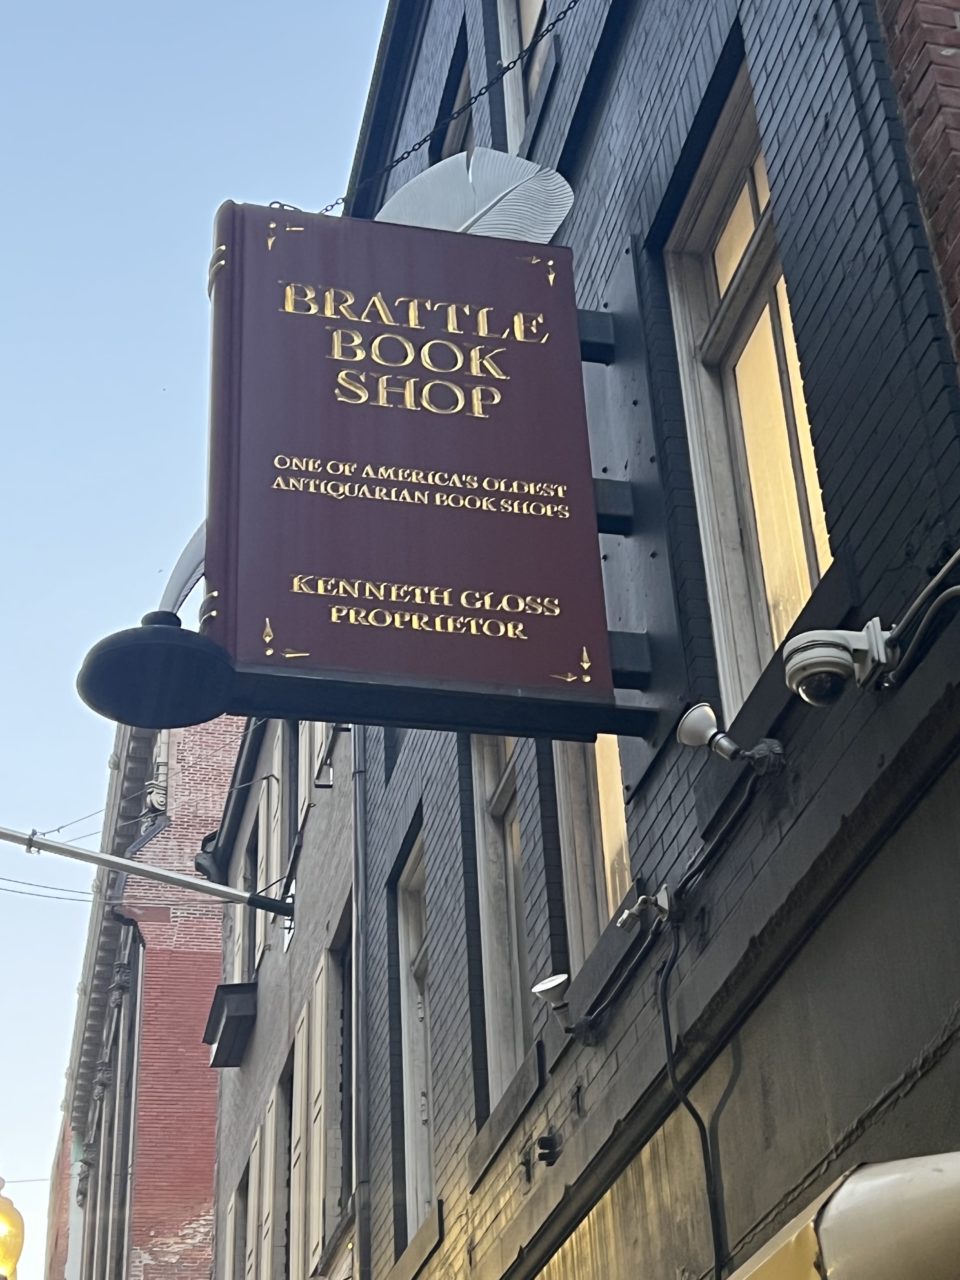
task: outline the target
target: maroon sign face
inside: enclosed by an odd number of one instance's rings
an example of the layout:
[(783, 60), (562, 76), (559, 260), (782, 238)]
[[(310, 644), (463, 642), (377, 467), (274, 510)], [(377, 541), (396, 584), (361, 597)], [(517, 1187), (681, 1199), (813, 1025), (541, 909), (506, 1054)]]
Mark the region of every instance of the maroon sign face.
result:
[(239, 670), (379, 685), (450, 690), (449, 727), (472, 727), (457, 697), (496, 694), (580, 708), (612, 705), (613, 693), (582, 385), (571, 255), (567, 249), (227, 203), (219, 213), (214, 291), (214, 375), (205, 634), (227, 649)]

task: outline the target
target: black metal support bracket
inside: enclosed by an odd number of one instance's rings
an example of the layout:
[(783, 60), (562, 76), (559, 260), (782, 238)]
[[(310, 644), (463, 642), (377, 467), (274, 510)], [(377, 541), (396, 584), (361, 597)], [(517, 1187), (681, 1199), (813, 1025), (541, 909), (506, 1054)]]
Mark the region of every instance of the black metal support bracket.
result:
[(614, 631), (609, 633), (612, 674), (615, 687), (625, 689), (644, 690), (649, 687), (652, 670), (651, 652), (649, 638), (646, 632), (632, 632)]
[(634, 532), (636, 519), (633, 488), (629, 481), (595, 477), (593, 481), (598, 530), (602, 534), (611, 534), (627, 536)]
[(615, 357), (615, 333), (613, 316), (609, 312), (578, 309), (577, 314), (581, 356), (581, 360), (588, 363), (611, 364)]

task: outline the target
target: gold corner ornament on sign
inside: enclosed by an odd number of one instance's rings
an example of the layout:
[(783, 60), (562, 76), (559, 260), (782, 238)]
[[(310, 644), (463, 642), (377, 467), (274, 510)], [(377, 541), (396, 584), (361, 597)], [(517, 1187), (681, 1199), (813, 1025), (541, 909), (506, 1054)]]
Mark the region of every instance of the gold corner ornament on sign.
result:
[(583, 646), (580, 662), (581, 672), (577, 673), (572, 671), (561, 674), (553, 674), (550, 678), (555, 679), (568, 683), (579, 681), (585, 684), (591, 683), (592, 678), (589, 673), (592, 663), (586, 646)]
[(524, 257), (519, 260), (535, 265), (545, 263), (547, 270), (547, 277), (548, 283), (552, 288), (556, 280), (555, 259), (543, 259), (536, 256)]

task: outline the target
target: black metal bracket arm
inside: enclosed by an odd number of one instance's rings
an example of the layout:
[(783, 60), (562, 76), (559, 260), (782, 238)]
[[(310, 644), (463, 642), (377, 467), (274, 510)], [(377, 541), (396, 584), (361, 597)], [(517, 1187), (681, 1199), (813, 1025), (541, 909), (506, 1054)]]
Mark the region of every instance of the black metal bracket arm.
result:
[(636, 521), (633, 488), (629, 481), (624, 480), (595, 477), (593, 481), (598, 530), (602, 534), (611, 534), (627, 536), (634, 532)]
[(623, 689), (644, 690), (649, 687), (652, 671), (651, 651), (649, 637), (646, 632), (611, 631), (609, 635), (611, 662), (614, 686)]
[(582, 361), (588, 363), (611, 364), (615, 357), (615, 332), (613, 316), (609, 312), (578, 309), (577, 314), (581, 356)]

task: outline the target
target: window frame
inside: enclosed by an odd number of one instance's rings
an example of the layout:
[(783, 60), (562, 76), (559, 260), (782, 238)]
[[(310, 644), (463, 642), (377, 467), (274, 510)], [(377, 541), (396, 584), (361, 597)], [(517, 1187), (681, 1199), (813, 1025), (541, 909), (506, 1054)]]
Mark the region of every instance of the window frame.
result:
[[(466, 22), (465, 18), (461, 23), (440, 101), (436, 127), (453, 113), (466, 105), (472, 95)], [(428, 161), (433, 165), (458, 153), (466, 152), (468, 159), (474, 147), (473, 114), (472, 107), (456, 119), (448, 122), (445, 128), (432, 137), (428, 146)]]
[[(513, 153), (519, 152), (524, 140), (529, 115), (536, 98), (540, 82), (547, 69), (546, 42), (541, 42), (536, 51), (526, 63), (513, 69), (503, 79), (503, 88), (508, 150)], [(523, 47), (521, 29), (521, 0), (498, 0), (498, 23), (502, 66), (516, 58)], [(533, 29), (534, 36), (542, 29), (546, 21), (547, 4), (543, 1)], [(537, 72), (535, 80), (532, 75), (533, 71)]]
[[(614, 847), (605, 829), (596, 744), (570, 741), (554, 741), (552, 745), (558, 815), (568, 952), (571, 978), (580, 969), (629, 891), (632, 881), (621, 763), (620, 790), (623, 825), (618, 824), (618, 847)], [(626, 855), (625, 875), (614, 866), (621, 853)]]
[[(664, 251), (673, 320), (724, 717), (728, 724), (740, 709), (776, 650), (770, 616), (734, 368), (768, 305), (775, 307), (777, 284), (783, 276), (769, 198), (759, 215), (753, 193), (755, 228), (734, 273), (721, 295), (712, 258), (719, 238), (747, 180), (752, 193), (761, 142), (745, 67), (734, 85)], [(770, 314), (793, 468), (801, 465), (794, 456), (797, 431), (778, 312)], [(797, 503), (808, 563), (812, 522), (806, 487), (798, 482)], [(811, 595), (826, 569), (809, 565)]]
[[(518, 802), (515, 757), (518, 740), (479, 735), (471, 737), (471, 752), (475, 818), (489, 1100), (491, 1108), (500, 1100), (532, 1045), (532, 1013), (529, 995), (530, 982), (523, 915), (522, 852), (518, 827), (510, 824)], [(511, 829), (517, 832), (517, 849), (511, 849)]]
[[(404, 1159), (407, 1241), (411, 1240), (430, 1212), (436, 1200), (434, 1136), (434, 1118), (429, 991), (429, 935), (426, 905), (425, 848), (422, 833), (417, 836), (396, 884), (396, 898), (400, 999), (401, 1048), (403, 1088)], [(425, 1121), (421, 1113), (425, 1105)]]

